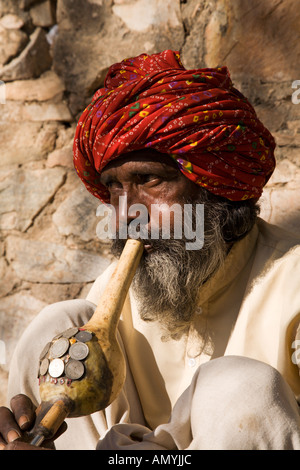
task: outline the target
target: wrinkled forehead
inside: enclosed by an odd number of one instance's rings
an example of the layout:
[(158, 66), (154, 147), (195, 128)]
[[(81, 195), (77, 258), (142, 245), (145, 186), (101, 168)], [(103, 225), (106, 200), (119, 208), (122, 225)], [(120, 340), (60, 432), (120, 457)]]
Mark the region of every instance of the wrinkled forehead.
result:
[(113, 168), (117, 168), (129, 162), (143, 163), (147, 163), (151, 165), (152, 162), (154, 166), (162, 165), (168, 172), (168, 167), (180, 171), (178, 165), (168, 154), (164, 154), (153, 149), (141, 149), (124, 154), (113, 160), (107, 163), (107, 164), (102, 171), (101, 174), (103, 174), (107, 171)]

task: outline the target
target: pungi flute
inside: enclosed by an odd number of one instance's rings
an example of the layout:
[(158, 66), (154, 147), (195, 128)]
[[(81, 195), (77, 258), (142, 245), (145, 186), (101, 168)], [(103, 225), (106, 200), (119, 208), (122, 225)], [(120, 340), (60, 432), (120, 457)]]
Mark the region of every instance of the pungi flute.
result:
[(30, 433), (31, 444), (40, 446), (44, 440), (53, 437), (66, 417), (77, 417), (89, 415), (105, 408), (117, 397), (122, 388), (125, 378), (125, 361), (116, 337), (117, 327), (123, 305), (131, 283), (143, 253), (143, 243), (138, 240), (128, 239), (110, 280), (91, 319), (82, 327), (69, 329), (52, 339), (44, 348), (40, 357), (39, 380), (39, 387), (41, 402), (37, 410), (37, 417), (43, 416)]

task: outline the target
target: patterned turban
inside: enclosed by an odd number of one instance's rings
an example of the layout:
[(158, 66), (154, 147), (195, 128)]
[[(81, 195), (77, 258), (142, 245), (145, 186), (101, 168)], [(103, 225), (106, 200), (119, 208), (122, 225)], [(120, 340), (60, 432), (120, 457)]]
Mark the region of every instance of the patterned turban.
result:
[(275, 167), (274, 151), (275, 143), (272, 136), (259, 120), (252, 106), (242, 94), (233, 87), (227, 67), (186, 70), (181, 63), (179, 53), (169, 50), (153, 55), (143, 54), (134, 58), (129, 58), (111, 66), (105, 80), (104, 87), (96, 92), (91, 103), (84, 111), (79, 120), (76, 130), (74, 142), (74, 165), (79, 176), (89, 191), (104, 202), (109, 202), (109, 193), (100, 181), (101, 172), (108, 163), (126, 153), (142, 149), (153, 149), (169, 156), (177, 162), (179, 170), (190, 180), (214, 194), (236, 201), (260, 197), (264, 186), (270, 177)]

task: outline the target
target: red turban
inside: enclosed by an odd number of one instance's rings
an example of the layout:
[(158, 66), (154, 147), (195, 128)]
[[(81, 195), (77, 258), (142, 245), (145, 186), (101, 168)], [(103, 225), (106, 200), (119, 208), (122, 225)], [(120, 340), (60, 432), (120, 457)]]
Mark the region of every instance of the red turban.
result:
[(96, 92), (90, 105), (85, 109), (78, 122), (74, 143), (74, 163), (77, 172), (89, 191), (104, 202), (109, 202), (109, 194), (100, 181), (100, 174), (107, 163), (128, 152), (145, 148), (151, 148), (168, 155), (176, 161), (181, 172), (192, 181), (213, 193), (235, 201), (260, 197), (263, 187), (270, 177), (275, 167), (274, 151), (275, 143), (271, 134), (258, 119), (254, 109), (244, 96), (233, 87), (227, 67), (186, 70), (181, 63), (179, 53), (168, 50), (154, 55), (143, 54), (137, 57), (127, 59), (111, 66), (106, 77), (104, 87)]

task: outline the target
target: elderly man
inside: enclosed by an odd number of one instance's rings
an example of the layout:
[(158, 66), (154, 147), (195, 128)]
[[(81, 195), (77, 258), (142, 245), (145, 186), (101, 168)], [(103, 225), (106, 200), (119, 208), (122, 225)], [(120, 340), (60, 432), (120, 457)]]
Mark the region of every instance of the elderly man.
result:
[[(125, 197), (128, 208), (140, 203), (147, 209), (148, 219), (145, 224), (148, 236), (143, 238), (144, 253), (123, 308), (118, 332), (127, 367), (125, 384), (117, 398), (106, 409), (85, 417), (67, 419), (69, 429), (55, 441), (57, 449), (172, 450), (225, 449), (300, 449), (300, 417), (296, 398), (300, 393), (299, 369), (297, 363), (297, 331), (300, 315), (300, 295), (298, 283), (300, 272), (300, 250), (294, 237), (259, 219), (258, 200), (275, 167), (273, 138), (257, 117), (253, 107), (233, 86), (227, 68), (184, 70), (177, 52), (165, 51), (151, 56), (144, 54), (113, 65), (107, 75), (104, 88), (98, 91), (78, 122), (74, 143), (74, 167), (88, 190), (106, 204), (110, 203), (128, 226), (138, 215), (123, 210), (119, 201)], [(40, 400), (35, 366), (44, 344), (58, 333), (75, 325), (83, 325), (92, 315), (112, 272), (113, 264), (95, 282), (86, 300), (72, 300), (50, 305), (41, 312), (25, 332), (17, 347), (12, 361), (9, 389), (12, 410), (0, 409), (0, 427), (2, 447), (9, 449), (33, 448), (17, 438), (32, 425), (34, 408)], [(161, 223), (159, 239), (151, 238), (154, 204), (183, 208), (187, 204), (193, 208), (191, 224), (197, 224), (197, 207), (204, 204), (204, 237), (200, 249), (187, 249), (188, 236), (175, 237), (176, 224), (175, 215), (170, 218), (171, 238), (163, 239)], [(112, 243), (112, 252), (118, 257), (126, 241), (118, 236)], [(117, 223), (117, 235), (121, 228)]]

